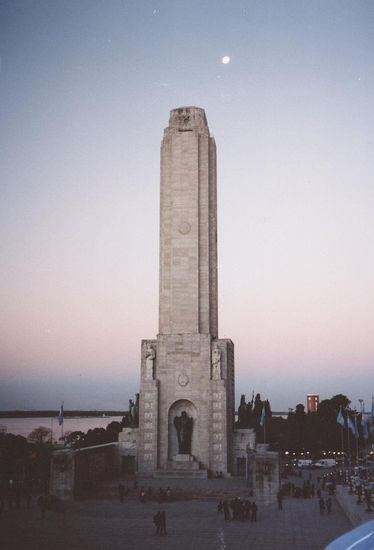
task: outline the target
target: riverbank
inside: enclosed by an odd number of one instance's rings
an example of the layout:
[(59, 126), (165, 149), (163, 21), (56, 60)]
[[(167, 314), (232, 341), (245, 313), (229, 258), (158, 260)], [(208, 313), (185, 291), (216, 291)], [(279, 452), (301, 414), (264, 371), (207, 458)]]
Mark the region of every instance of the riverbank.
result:
[[(9, 411), (0, 411), (0, 418), (46, 418), (58, 416), (60, 410), (44, 410), (34, 411), (14, 410)], [(96, 410), (64, 410), (64, 417), (71, 417), (69, 418), (78, 417), (101, 417), (124, 416), (126, 411), (97, 410)]]
[(69, 417), (65, 415), (63, 425), (61, 427), (58, 422), (58, 412), (54, 412), (54, 416), (44, 417), (13, 417), (0, 419), (0, 431), (3, 433), (9, 433), (26, 437), (36, 428), (43, 427), (52, 430), (53, 436), (53, 441), (58, 441), (62, 434), (74, 431), (81, 431), (85, 433), (90, 429), (99, 428), (106, 428), (112, 421), (121, 422), (124, 413), (119, 413), (119, 415), (107, 416), (99, 413), (98, 416), (73, 416)]

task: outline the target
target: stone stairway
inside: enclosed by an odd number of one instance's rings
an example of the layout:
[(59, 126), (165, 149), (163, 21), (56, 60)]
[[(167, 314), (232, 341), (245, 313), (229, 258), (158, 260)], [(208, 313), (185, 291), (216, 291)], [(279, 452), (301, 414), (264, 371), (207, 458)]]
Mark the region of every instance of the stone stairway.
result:
[(154, 472), (153, 477), (154, 479), (163, 478), (182, 479), (196, 478), (207, 479), (208, 475), (207, 474), (207, 470), (200, 469), (198, 470), (177, 470), (171, 469), (169, 470), (158, 470)]

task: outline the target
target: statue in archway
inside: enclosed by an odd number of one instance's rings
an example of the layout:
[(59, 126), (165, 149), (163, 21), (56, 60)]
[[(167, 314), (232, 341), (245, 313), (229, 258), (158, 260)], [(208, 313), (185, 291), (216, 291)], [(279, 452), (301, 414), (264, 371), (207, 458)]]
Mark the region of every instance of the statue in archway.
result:
[(182, 411), (181, 416), (176, 416), (174, 419), (174, 425), (177, 431), (178, 444), (179, 450), (179, 454), (191, 454), (191, 444), (193, 424), (193, 419), (187, 416), (186, 411)]

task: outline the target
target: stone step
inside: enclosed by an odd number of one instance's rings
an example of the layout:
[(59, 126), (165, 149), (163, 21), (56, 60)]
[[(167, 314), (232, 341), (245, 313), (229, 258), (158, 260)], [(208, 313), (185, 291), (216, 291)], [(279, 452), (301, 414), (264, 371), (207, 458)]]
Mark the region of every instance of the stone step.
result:
[(180, 469), (176, 470), (158, 470), (153, 473), (153, 478), (172, 478), (176, 479), (197, 478), (202, 478), (206, 479), (208, 477), (207, 470), (187, 470)]
[[(205, 488), (189, 488), (171, 488), (172, 500), (180, 501), (181, 500), (194, 500), (218, 502), (220, 500), (231, 500), (237, 497), (244, 499), (249, 498), (252, 500), (254, 498), (249, 496), (249, 489), (245, 488), (220, 489), (218, 488), (211, 489)], [(108, 485), (99, 486), (96, 496), (98, 498), (118, 498), (118, 485)], [(131, 488), (125, 498), (131, 500), (139, 498), (139, 488), (135, 489)], [(152, 487), (153, 492), (151, 500), (157, 501), (158, 491), (158, 487)], [(147, 493), (147, 485), (145, 481), (144, 485)], [(148, 496), (145, 500), (149, 500)]]

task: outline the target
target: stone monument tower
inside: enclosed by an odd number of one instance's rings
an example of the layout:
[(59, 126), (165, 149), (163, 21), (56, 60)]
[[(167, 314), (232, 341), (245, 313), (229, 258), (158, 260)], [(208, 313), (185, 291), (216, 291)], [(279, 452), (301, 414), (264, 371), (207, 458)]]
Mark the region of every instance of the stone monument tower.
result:
[(169, 124), (165, 130), (161, 148), (160, 231), (159, 326), (157, 339), (142, 341), (138, 453), (138, 472), (143, 473), (207, 476), (207, 471), (229, 473), (234, 419), (234, 347), (232, 341), (218, 338), (217, 297), (217, 220), (216, 189), (216, 143), (210, 135), (204, 110), (196, 107), (183, 107), (171, 110)]

